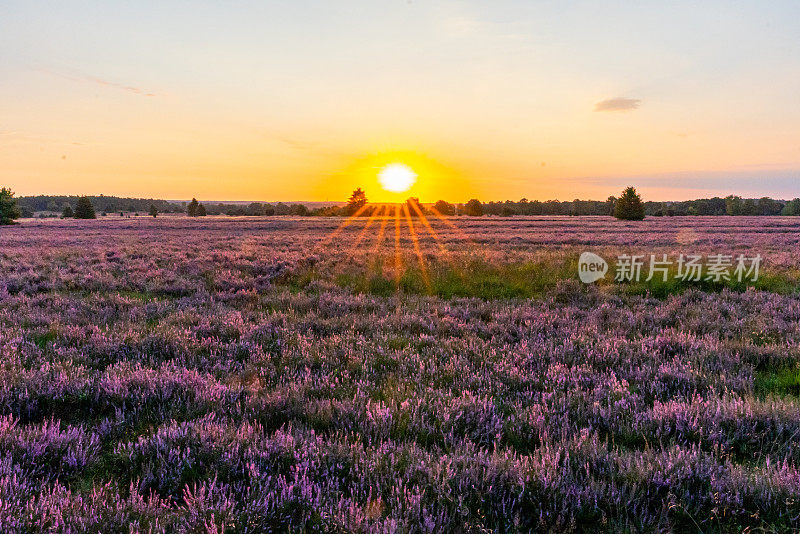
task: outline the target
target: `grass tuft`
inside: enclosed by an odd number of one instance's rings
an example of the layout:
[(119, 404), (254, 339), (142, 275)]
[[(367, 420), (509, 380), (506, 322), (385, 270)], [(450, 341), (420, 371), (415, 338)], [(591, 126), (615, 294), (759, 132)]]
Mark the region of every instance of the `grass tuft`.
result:
[(756, 394), (762, 396), (767, 396), (771, 395), (780, 396), (800, 396), (800, 367), (783, 367), (785, 368), (770, 369), (757, 373), (755, 380), (754, 387)]

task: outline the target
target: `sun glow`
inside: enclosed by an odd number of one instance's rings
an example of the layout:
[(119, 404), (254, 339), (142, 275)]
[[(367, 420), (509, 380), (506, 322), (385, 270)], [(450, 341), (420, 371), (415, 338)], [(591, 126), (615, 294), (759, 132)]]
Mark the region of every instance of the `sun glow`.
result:
[(459, 202), (465, 202), (470, 198), (479, 196), (472, 185), (459, 170), (434, 159), (423, 153), (410, 150), (391, 150), (372, 152), (348, 161), (344, 160), (338, 171), (332, 172), (319, 180), (315, 195), (330, 198), (347, 198), (357, 186), (366, 193), (369, 203), (404, 203), (410, 197), (419, 198), (422, 202), (431, 203), (439, 199), (454, 199)]
[(392, 163), (382, 168), (378, 175), (379, 182), (385, 190), (395, 193), (399, 193), (407, 191), (415, 182), (417, 178), (417, 174), (407, 165), (400, 163)]

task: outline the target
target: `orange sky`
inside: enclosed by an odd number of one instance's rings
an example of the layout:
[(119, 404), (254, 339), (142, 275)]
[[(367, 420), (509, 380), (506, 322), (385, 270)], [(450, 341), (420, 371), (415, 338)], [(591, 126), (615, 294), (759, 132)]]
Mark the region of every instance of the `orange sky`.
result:
[[(0, 148), (1, 181), (19, 194), (99, 194), (178, 199), (295, 200), (343, 200), (359, 185), (373, 201), (399, 200), (411, 194), (424, 200), (604, 198), (631, 183), (649, 199), (679, 199), (728, 193), (789, 198), (800, 194), (800, 9), (790, 1), (761, 6), (724, 3), (600, 7), (514, 2), (368, 3), (248, 4), (240, 10), (207, 4), (143, 2), (134, 8), (93, 1), (43, 10), (12, 0), (0, 14)], [(376, 176), (381, 166), (396, 160), (413, 167), (420, 177), (408, 194), (392, 195), (378, 187)]]

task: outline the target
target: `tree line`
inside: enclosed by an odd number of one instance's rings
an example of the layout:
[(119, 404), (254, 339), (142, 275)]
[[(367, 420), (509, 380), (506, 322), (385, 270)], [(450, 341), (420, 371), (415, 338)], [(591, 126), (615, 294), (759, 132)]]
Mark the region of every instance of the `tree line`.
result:
[[(85, 197), (89, 200), (97, 213), (103, 216), (118, 214), (125, 216), (145, 214), (184, 213), (195, 216), (210, 215), (249, 216), (290, 215), (302, 216), (316, 214), (318, 210), (311, 210), (302, 204), (270, 203), (253, 202), (248, 204), (232, 203), (202, 203), (193, 198), (191, 202), (180, 202), (156, 199), (128, 198), (99, 195)], [(46, 216), (73, 216), (74, 212), (79, 200), (84, 197), (76, 196), (67, 196), (39, 195), (37, 196), (24, 196), (16, 198), (21, 217)]]
[[(455, 204), (440, 200), (429, 207), (423, 208), (418, 199), (409, 199), (409, 204), (416, 204), (424, 210), (443, 215), (492, 216), (538, 216), (557, 215), (570, 216), (610, 215), (625, 219), (638, 219), (648, 216), (685, 216), (700, 215), (765, 216), (786, 215), (791, 216), (800, 215), (800, 197), (787, 201), (763, 197), (759, 199), (746, 199), (733, 195), (723, 198), (718, 197), (685, 201), (669, 201), (663, 202), (643, 201), (633, 187), (627, 187), (619, 197), (609, 196), (605, 201), (576, 199), (572, 201), (549, 200), (545, 201), (522, 199), (518, 201), (495, 201), (483, 202), (477, 199)], [(365, 193), (359, 188), (353, 192), (346, 206), (328, 211), (328, 215), (371, 216), (379, 205), (359, 211), (367, 202)]]
[[(661, 202), (643, 201), (633, 188), (627, 188), (619, 197), (611, 196), (604, 200), (540, 201), (527, 199), (483, 202), (475, 198), (465, 203), (450, 203), (442, 199), (431, 205), (423, 205), (417, 198), (411, 198), (406, 202), (407, 214), (413, 217), (423, 214), (436, 214), (448, 216), (511, 216), (564, 215), (568, 216), (611, 215), (626, 219), (638, 219), (648, 216), (689, 216), (693, 215), (772, 216), (779, 215), (800, 216), (800, 197), (787, 201), (763, 197), (755, 200), (734, 195), (684, 201)], [(232, 203), (202, 203), (193, 198), (189, 203), (155, 199), (127, 198), (108, 196), (29, 196), (16, 198), (9, 188), (1, 188), (0, 193), (0, 224), (9, 224), (19, 217), (55, 216), (91, 219), (98, 216), (134, 216), (146, 214), (155, 217), (162, 213), (184, 213), (190, 216), (221, 215), (238, 216), (264, 216), (283, 215), (306, 216), (371, 216), (385, 209), (382, 204), (369, 204), (366, 194), (361, 188), (355, 189), (346, 204), (319, 207), (311, 209), (302, 204), (271, 203), (253, 202), (248, 204)]]
[[(684, 201), (669, 201), (665, 202), (647, 201), (643, 202), (645, 216), (662, 216), (721, 215), (744, 216), (763, 215), (767, 216), (782, 215), (800, 215), (800, 198), (788, 201), (763, 197), (759, 199), (748, 199), (733, 195), (723, 198), (717, 197)], [(522, 199), (518, 201), (506, 201), (481, 203), (484, 214), (501, 216), (522, 215), (613, 215), (617, 198), (612, 196), (604, 201), (575, 199), (571, 201), (559, 201), (555, 200), (543, 201)]]

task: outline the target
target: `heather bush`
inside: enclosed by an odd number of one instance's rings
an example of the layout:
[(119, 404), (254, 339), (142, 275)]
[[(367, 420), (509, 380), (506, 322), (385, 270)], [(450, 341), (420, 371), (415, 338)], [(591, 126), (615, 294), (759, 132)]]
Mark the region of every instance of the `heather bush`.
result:
[[(791, 218), (655, 218), (624, 227), (610, 218), (455, 218), (455, 228), (431, 216), (438, 242), (416, 216), (417, 246), (406, 230), (395, 240), (393, 219), (386, 223), (383, 242), (376, 239), (383, 221), (365, 217), (336, 231), (342, 220), (283, 218), (236, 220), (162, 217), (95, 221), (35, 220), (0, 235), (0, 532), (228, 532), (301, 531), (344, 532), (709, 531), (752, 530), (791, 531), (799, 528), (800, 338), (796, 225)], [(753, 251), (764, 255), (770, 282), (755, 287), (691, 285), (661, 289), (653, 285), (582, 284), (576, 280), (576, 256), (587, 248), (609, 258), (632, 247), (654, 253)]]

